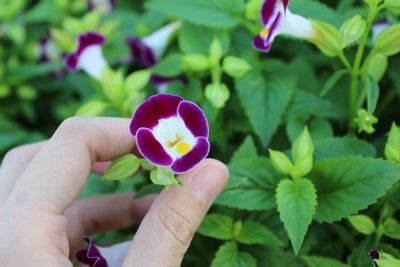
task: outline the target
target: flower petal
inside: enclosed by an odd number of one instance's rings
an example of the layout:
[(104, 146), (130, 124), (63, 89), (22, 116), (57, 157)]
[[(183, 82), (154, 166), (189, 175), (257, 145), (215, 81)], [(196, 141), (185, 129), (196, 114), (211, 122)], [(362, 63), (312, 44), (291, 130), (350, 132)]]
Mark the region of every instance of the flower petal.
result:
[(136, 135), (136, 131), (140, 128), (146, 127), (150, 129), (154, 127), (158, 124), (158, 120), (162, 118), (166, 118), (177, 115), (177, 110), (179, 103), (183, 101), (183, 98), (175, 95), (165, 94), (157, 94), (144, 101), (138, 108), (135, 113), (131, 122), (130, 128), (132, 135)]
[(208, 124), (206, 117), (203, 111), (195, 104), (191, 102), (187, 101), (181, 101), (178, 107), (178, 116), (184, 121), (185, 125), (191, 132), (195, 137), (208, 137), (209, 133)]
[(170, 166), (173, 162), (173, 158), (166, 152), (162, 146), (156, 139), (153, 134), (151, 130), (146, 128), (141, 128), (137, 131), (136, 138), (136, 144), (140, 153), (147, 159), (154, 164), (162, 166)]
[(130, 36), (126, 38), (126, 41), (130, 48), (133, 59), (139, 61), (141, 65), (142, 64), (144, 68), (149, 68), (156, 64), (157, 60), (152, 49), (145, 44), (138, 38)]
[(75, 53), (76, 53), (79, 55), (87, 48), (94, 45), (98, 45), (98, 46), (102, 45), (105, 41), (106, 40), (105, 36), (102, 35), (96, 32), (87, 32), (80, 35), (79, 34), (78, 41), (78, 48)]
[(268, 25), (273, 21), (275, 16), (278, 11), (278, 5), (281, 0), (265, 0), (262, 5), (260, 12), (261, 18), (261, 22), (264, 27)]
[(66, 54), (65, 61), (65, 66), (68, 70), (73, 71), (79, 70), (78, 69), (78, 55), (75, 53), (71, 53), (67, 55)]
[(254, 48), (262, 52), (268, 52), (271, 48), (271, 43), (267, 44), (266, 45), (266, 40), (259, 35), (258, 35), (253, 39), (253, 43), (252, 43)]
[(289, 4), (289, 2), (291, 0), (282, 0), (284, 7), (285, 12), (287, 8)]
[(183, 173), (188, 171), (191, 169), (207, 157), (210, 147), (208, 140), (204, 137), (200, 137), (198, 138), (197, 139), (197, 143), (190, 152), (189, 152), (180, 158), (175, 161), (171, 167), (171, 170), (176, 173)]
[(75, 255), (77, 259), (81, 262), (90, 266), (91, 267), (109, 267), (106, 260), (101, 254), (98, 248), (90, 238), (84, 236), (84, 240), (89, 243), (88, 249), (77, 251)]

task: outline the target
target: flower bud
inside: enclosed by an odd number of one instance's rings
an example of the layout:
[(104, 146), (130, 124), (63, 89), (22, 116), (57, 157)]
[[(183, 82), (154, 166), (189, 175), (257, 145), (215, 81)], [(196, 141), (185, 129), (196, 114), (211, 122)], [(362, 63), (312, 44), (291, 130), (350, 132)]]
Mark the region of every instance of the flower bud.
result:
[(52, 28), (50, 31), (50, 34), (52, 39), (59, 49), (64, 52), (69, 52), (74, 48), (75, 42), (72, 37), (71, 37), (64, 31), (56, 28)]
[(394, 13), (395, 13), (399, 14), (400, 12), (400, 0), (387, 0), (386, 3), (386, 8), (390, 11)]
[(35, 88), (31, 86), (27, 85), (22, 85), (17, 88), (17, 94), (19, 98), (26, 100), (32, 100), (36, 99), (37, 95), (37, 92)]
[(79, 108), (80, 109), (76, 112), (76, 116), (85, 116), (92, 117), (99, 116), (103, 115), (106, 110), (108, 105), (104, 101), (98, 100), (93, 100), (88, 102)]
[(239, 220), (235, 222), (233, 226), (233, 235), (235, 238), (239, 237), (242, 230), (243, 224), (242, 220)]
[(222, 45), (219, 39), (218, 38), (214, 38), (211, 44), (209, 49), (210, 59), (212, 63), (212, 64), (216, 64), (219, 62), (223, 55)]
[(259, 20), (260, 12), (260, 7), (262, 6), (263, 0), (251, 0), (249, 1), (248, 1), (245, 7), (245, 15), (247, 19), (257, 21)]
[(292, 170), (294, 167), (292, 163), (288, 157), (284, 154), (281, 152), (270, 149), (269, 150), (270, 158), (272, 166), (279, 172), (283, 174), (290, 174)]
[(376, 38), (374, 50), (379, 52), (383, 54), (383, 55), (390, 56), (394, 55), (400, 52), (400, 24), (397, 24), (390, 26), (381, 32)]
[(375, 53), (372, 57), (368, 64), (367, 69), (368, 74), (370, 74), (376, 81), (380, 81), (385, 73), (388, 65), (388, 57), (380, 53)]
[(11, 91), (11, 89), (8, 85), (4, 84), (0, 84), (0, 99), (3, 98), (4, 98), (10, 95)]
[(298, 136), (293, 145), (292, 150), (293, 161), (295, 162), (295, 165), (297, 165), (299, 161), (303, 160), (304, 159), (309, 156), (313, 155), (314, 148), (311, 136), (310, 135), (307, 127), (305, 127), (301, 134)]
[(312, 155), (308, 155), (297, 161), (295, 165), (294, 170), (291, 174), (292, 178), (296, 179), (297, 178), (301, 178), (305, 176), (312, 170), (313, 166), (313, 157)]
[(224, 107), (226, 102), (229, 98), (230, 96), (230, 92), (228, 88), (225, 84), (210, 84), (206, 86), (205, 93), (206, 98), (211, 102), (214, 107), (218, 108), (222, 108)]
[(341, 27), (339, 32), (341, 43), (341, 47), (342, 49), (347, 47), (359, 40), (364, 32), (366, 27), (366, 21), (359, 15), (357, 15), (352, 18), (346, 21)]
[(230, 56), (228, 56), (224, 58), (223, 65), (223, 70), (231, 76), (237, 78), (239, 78), (243, 76), (252, 68), (246, 61), (236, 57)]
[(331, 25), (321, 21), (311, 20), (314, 33), (314, 37), (307, 40), (314, 44), (326, 55), (330, 57), (335, 57), (340, 53), (341, 49), (341, 42), (339, 32), (336, 28)]
[(164, 185), (168, 190), (172, 184), (181, 184), (180, 181), (175, 178), (174, 174), (170, 169), (169, 167), (163, 167), (157, 166), (156, 170), (151, 171), (150, 176), (152, 183), (159, 185)]
[(183, 57), (183, 61), (184, 67), (185, 67), (193, 71), (199, 72), (202, 71), (206, 70), (210, 67), (209, 65), (209, 61), (208, 57), (198, 54), (190, 54), (192, 55), (187, 55)]
[(364, 109), (359, 109), (357, 113), (357, 117), (354, 120), (358, 127), (358, 131), (359, 133), (364, 132), (371, 134), (376, 131), (373, 125), (377, 123), (379, 121), (378, 120), (375, 116)]
[(353, 215), (348, 218), (352, 226), (359, 232), (365, 235), (369, 235), (375, 232), (376, 228), (374, 221), (369, 217), (365, 215)]
[(385, 155), (387, 159), (397, 161), (395, 162), (400, 163), (400, 128), (394, 123), (393, 123), (389, 132), (388, 142), (387, 143), (385, 147)]
[(400, 147), (396, 147), (396, 146), (390, 144), (386, 144), (385, 147), (385, 152), (384, 150), (385, 156), (388, 160), (392, 160), (400, 164)]

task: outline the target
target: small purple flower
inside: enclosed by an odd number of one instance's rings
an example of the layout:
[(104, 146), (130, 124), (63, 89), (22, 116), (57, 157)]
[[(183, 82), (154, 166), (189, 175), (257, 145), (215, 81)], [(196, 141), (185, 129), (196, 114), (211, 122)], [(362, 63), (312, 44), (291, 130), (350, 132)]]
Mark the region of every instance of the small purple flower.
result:
[(62, 54), (55, 44), (50, 38), (48, 34), (46, 34), (46, 35), (39, 39), (37, 51), (38, 58), (40, 63), (44, 63), (52, 61), (58, 61), (62, 56)]
[(121, 266), (130, 246), (131, 242), (126, 242), (122, 243), (109, 247), (100, 247), (96, 246), (92, 240), (88, 237), (84, 237), (84, 240), (89, 243), (88, 249), (78, 251), (75, 255), (77, 259), (81, 262), (90, 266), (91, 267), (117, 267)]
[(140, 62), (144, 68), (149, 68), (156, 64), (161, 57), (164, 52), (171, 37), (175, 32), (182, 24), (179, 22), (173, 22), (161, 28), (149, 35), (142, 38), (139, 38), (131, 36), (127, 37), (126, 41), (129, 46), (131, 50), (131, 54), (134, 60)]
[(88, 8), (91, 11), (95, 10), (103, 14), (106, 14), (110, 12), (115, 9), (116, 5), (115, 0), (87, 0)]
[(389, 22), (385, 21), (379, 21), (381, 22), (377, 22), (372, 25), (372, 40), (375, 41), (379, 34), (391, 25)]
[(147, 99), (139, 106), (134, 115), (130, 125), (131, 134), (136, 137), (136, 144), (141, 154), (147, 159), (154, 164), (171, 168), (174, 173), (183, 173), (191, 169), (208, 156), (210, 147), (208, 139), (208, 123), (204, 113), (197, 105), (178, 96), (166, 94), (158, 94)]
[(95, 79), (100, 80), (101, 72), (105, 67), (109, 67), (103, 55), (102, 50), (102, 44), (105, 42), (106, 38), (98, 33), (94, 32), (87, 32), (78, 36), (78, 45), (77, 49), (73, 52), (68, 54), (65, 58), (65, 65), (68, 70), (72, 71), (76, 71), (82, 69)]
[(264, 52), (268, 52), (271, 48), (273, 42), (276, 36), (280, 34), (286, 34), (301, 38), (310, 38), (314, 37), (314, 33), (311, 21), (301, 16), (291, 13), (288, 8), (289, 0), (264, 0), (260, 10), (261, 22), (263, 28), (259, 34), (253, 40), (253, 47), (258, 50)]

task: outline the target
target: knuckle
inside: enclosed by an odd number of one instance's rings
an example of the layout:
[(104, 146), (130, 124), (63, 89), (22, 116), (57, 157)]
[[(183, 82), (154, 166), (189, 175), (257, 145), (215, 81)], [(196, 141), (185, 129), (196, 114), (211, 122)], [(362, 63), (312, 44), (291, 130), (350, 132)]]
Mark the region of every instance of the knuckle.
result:
[(84, 118), (82, 117), (74, 116), (66, 119), (61, 123), (58, 129), (58, 131), (65, 133), (74, 133), (78, 132), (80, 128), (84, 125)]
[(25, 146), (18, 146), (8, 151), (4, 157), (3, 162), (3, 164), (6, 164), (8, 162), (12, 162), (23, 163), (27, 161), (28, 160), (25, 156)]
[(163, 226), (174, 238), (179, 243), (184, 246), (188, 246), (195, 231), (194, 227), (186, 217), (176, 210), (170, 207), (163, 211), (160, 217)]

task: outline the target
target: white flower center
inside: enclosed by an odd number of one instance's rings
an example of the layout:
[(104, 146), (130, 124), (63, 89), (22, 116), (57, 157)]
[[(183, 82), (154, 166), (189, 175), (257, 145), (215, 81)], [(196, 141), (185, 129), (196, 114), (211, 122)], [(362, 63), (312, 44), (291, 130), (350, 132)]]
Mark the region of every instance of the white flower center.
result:
[(166, 152), (171, 156), (174, 160), (181, 157), (186, 154), (195, 146), (197, 141), (196, 139), (185, 125), (183, 120), (176, 116), (165, 119), (160, 119), (158, 125), (152, 130), (155, 137), (161, 144)]

